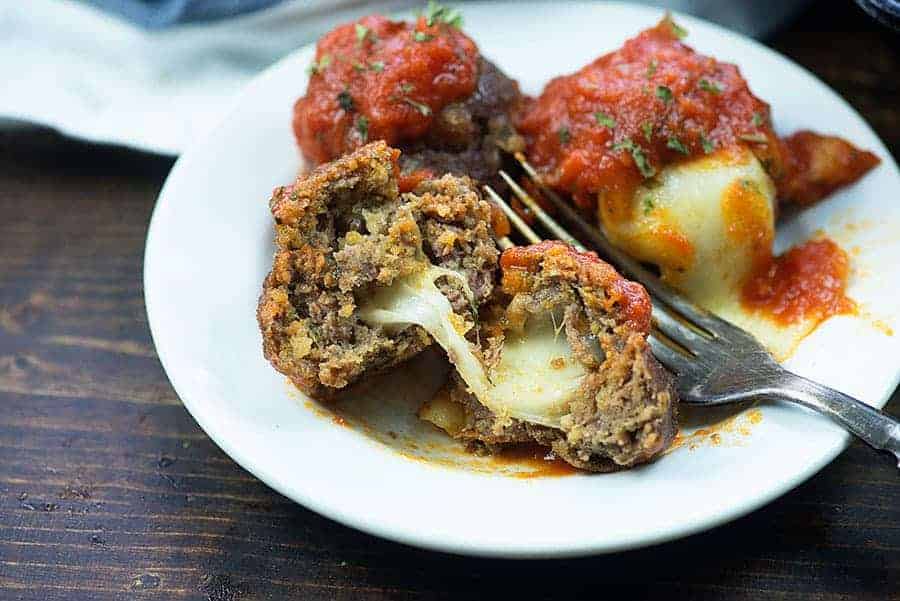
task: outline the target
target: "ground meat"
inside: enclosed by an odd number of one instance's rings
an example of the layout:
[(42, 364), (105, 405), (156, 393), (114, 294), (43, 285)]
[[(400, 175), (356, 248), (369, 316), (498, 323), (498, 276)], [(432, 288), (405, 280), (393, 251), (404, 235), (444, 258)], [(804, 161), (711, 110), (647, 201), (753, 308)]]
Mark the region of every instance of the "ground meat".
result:
[(511, 153), (524, 151), (524, 139), (516, 133), (509, 115), (522, 99), (516, 82), (508, 78), (491, 61), (481, 58), (479, 62), (479, 75), (475, 92), (465, 101), (449, 105), (439, 113), (426, 137), (403, 146), (404, 152), (401, 158), (401, 166), (404, 173), (412, 173), (421, 169), (434, 173), (446, 173), (465, 174), (480, 182), (489, 184), (499, 191), (505, 190), (506, 186), (496, 173), (509, 162)]
[(368, 326), (356, 314), (361, 301), (377, 287), (389, 285), (397, 278), (421, 269), (424, 254), (433, 264), (464, 274), (474, 294), (474, 308), (451, 278), (442, 278), (437, 285), (453, 302), (458, 314), (472, 316), (472, 311), (492, 294), (499, 252), (490, 227), (490, 208), (469, 179), (450, 176), (421, 182), (414, 192), (401, 194), (398, 188), (398, 151), (376, 141), (339, 160), (321, 166), (292, 185), (275, 189), (269, 205), (276, 224), (276, 250), (272, 270), (265, 279), (257, 313), (266, 358), (305, 392), (314, 398), (327, 398), (365, 375), (388, 368), (417, 354), (433, 342), (423, 329), (413, 325), (388, 335), (382, 328)]
[(481, 352), (487, 365), (495, 363), (501, 356), (505, 332), (536, 314), (555, 310), (564, 313), (565, 335), (576, 359), (584, 365), (587, 371), (558, 429), (507, 419), (500, 419), (477, 401), (455, 373), (446, 390), (449, 400), (463, 407), (463, 424), (451, 434), (480, 450), (495, 451), (510, 443), (535, 442), (549, 447), (564, 460), (581, 469), (604, 472), (630, 467), (650, 460), (670, 445), (676, 433), (677, 398), (671, 376), (654, 358), (647, 343), (650, 311), (649, 297), (640, 285), (627, 281), (592, 253), (580, 253), (559, 242), (549, 242), (505, 251), (501, 259), (503, 289), (500, 298), (482, 311)]

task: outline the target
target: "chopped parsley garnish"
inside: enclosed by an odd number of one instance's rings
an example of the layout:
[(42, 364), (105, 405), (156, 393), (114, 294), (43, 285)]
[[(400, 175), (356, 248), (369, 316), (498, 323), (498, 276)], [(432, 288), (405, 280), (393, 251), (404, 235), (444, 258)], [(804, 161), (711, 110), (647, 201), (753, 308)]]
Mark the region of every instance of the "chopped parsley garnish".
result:
[(377, 72), (382, 72), (384, 69), (385, 64), (381, 61), (370, 62), (369, 65), (370, 69)]
[(670, 136), (667, 141), (667, 148), (674, 150), (682, 154), (686, 155), (690, 154), (688, 148), (676, 137)]
[(431, 35), (424, 32), (418, 31), (414, 31), (413, 37), (416, 42), (425, 42), (434, 39), (434, 36)]
[(654, 58), (649, 61), (646, 73), (646, 78), (649, 79), (655, 74), (657, 70), (658, 64), (657, 60)]
[(645, 138), (647, 142), (651, 142), (652, 138), (653, 130), (653, 126), (652, 122), (648, 121), (642, 124), (641, 127)]
[(359, 133), (361, 137), (363, 142), (367, 141), (368, 137), (368, 132), (369, 122), (366, 116), (359, 116), (356, 122), (356, 128)]
[(752, 122), (755, 127), (759, 127), (763, 125), (766, 120), (764, 116), (761, 112), (754, 112), (752, 118)]
[(460, 28), (462, 24), (462, 16), (458, 9), (453, 9), (442, 6), (433, 0), (429, 0), (425, 12), (426, 23), (429, 27), (437, 23), (443, 23), (453, 27)]
[(354, 102), (348, 90), (345, 89), (337, 95), (337, 99), (340, 106), (344, 111), (350, 112), (354, 110)]
[(656, 87), (656, 96), (660, 99), (666, 104), (672, 101), (673, 95), (671, 89), (665, 86), (660, 85)]
[(708, 154), (712, 152), (715, 147), (714, 143), (705, 136), (701, 134), (700, 138), (700, 142), (704, 153)]
[(724, 90), (724, 86), (718, 82), (713, 80), (709, 80), (704, 78), (699, 80), (698, 85), (701, 90), (709, 92), (713, 94), (719, 94)]
[(318, 62), (314, 60), (307, 68), (307, 73), (311, 76), (322, 72), (331, 64), (332, 60), (331, 56), (328, 54), (324, 54)]
[(615, 151), (623, 150), (629, 152), (643, 177), (648, 178), (653, 177), (657, 173), (646, 157), (642, 148), (636, 144), (629, 138), (622, 139), (622, 141), (612, 145), (612, 149)]
[(612, 129), (616, 127), (616, 120), (608, 114), (599, 111), (594, 113), (594, 116), (598, 124), (606, 127)]
[(762, 144), (768, 144), (768, 139), (764, 134), (760, 133), (753, 133), (749, 134), (742, 134), (737, 137), (742, 140), (753, 143)]
[(431, 108), (427, 105), (413, 100), (408, 98), (403, 98), (403, 102), (408, 104), (417, 110), (424, 116), (428, 116), (432, 113)]
[(570, 132), (567, 126), (562, 126), (558, 131), (558, 135), (560, 144), (566, 145), (570, 140)]
[(759, 189), (757, 185), (754, 181), (747, 179), (742, 179), (740, 182), (742, 186), (746, 189), (752, 192), (759, 193)]
[(353, 64), (354, 71), (361, 72), (366, 68), (360, 63), (357, 62)]
[(356, 39), (358, 44), (361, 45), (369, 34), (371, 29), (359, 23), (356, 23), (355, 26)]
[(413, 91), (415, 86), (409, 83), (405, 82), (400, 85), (402, 92), (407, 94)]
[(653, 200), (653, 198), (649, 195), (643, 197), (643, 211), (645, 215), (649, 214), (653, 210), (655, 206)]
[(682, 27), (677, 24), (672, 18), (671, 14), (667, 14), (664, 19), (670, 27), (673, 34), (678, 40), (682, 39), (688, 35), (688, 31)]

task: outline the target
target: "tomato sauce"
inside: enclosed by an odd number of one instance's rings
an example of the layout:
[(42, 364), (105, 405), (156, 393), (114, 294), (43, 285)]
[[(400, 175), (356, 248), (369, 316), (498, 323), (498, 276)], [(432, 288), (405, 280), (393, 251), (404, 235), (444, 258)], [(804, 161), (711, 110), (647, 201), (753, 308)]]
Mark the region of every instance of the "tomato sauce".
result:
[(306, 95), (298, 100), (294, 108), (293, 129), (303, 153), (315, 163), (323, 163), (353, 150), (370, 140), (383, 139), (391, 146), (420, 137), (429, 129), (436, 114), (449, 104), (468, 97), (475, 91), (478, 74), (478, 51), (474, 42), (453, 25), (432, 17), (420, 16), (415, 23), (391, 21), (381, 16), (370, 16), (334, 29), (319, 41)]
[(855, 303), (845, 295), (849, 268), (849, 260), (846, 252), (830, 239), (825, 238), (805, 242), (764, 265), (749, 278), (742, 290), (742, 305), (747, 309), (763, 313), (781, 325), (789, 325), (807, 319), (815, 319), (818, 323), (833, 315), (851, 313), (856, 309)]
[(771, 174), (781, 170), (781, 148), (771, 127), (769, 106), (752, 94), (736, 66), (698, 54), (679, 40), (685, 33), (668, 18), (625, 43), (621, 49), (600, 57), (574, 74), (553, 79), (541, 95), (520, 116), (516, 125), (528, 142), (528, 156), (550, 185), (571, 194), (579, 206), (593, 210), (599, 193), (605, 202), (630, 203), (634, 188), (667, 165), (738, 144), (749, 144)]

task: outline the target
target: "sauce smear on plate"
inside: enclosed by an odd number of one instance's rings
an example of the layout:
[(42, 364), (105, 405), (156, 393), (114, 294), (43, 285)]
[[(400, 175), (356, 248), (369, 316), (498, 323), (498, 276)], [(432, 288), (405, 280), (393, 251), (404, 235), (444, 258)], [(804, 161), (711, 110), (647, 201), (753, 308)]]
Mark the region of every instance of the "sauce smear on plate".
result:
[(762, 312), (781, 325), (789, 325), (805, 319), (813, 319), (820, 322), (834, 315), (855, 312), (856, 304), (845, 295), (849, 266), (847, 253), (829, 238), (808, 241), (775, 258), (752, 275), (744, 285), (742, 293), (742, 303), (747, 309)]

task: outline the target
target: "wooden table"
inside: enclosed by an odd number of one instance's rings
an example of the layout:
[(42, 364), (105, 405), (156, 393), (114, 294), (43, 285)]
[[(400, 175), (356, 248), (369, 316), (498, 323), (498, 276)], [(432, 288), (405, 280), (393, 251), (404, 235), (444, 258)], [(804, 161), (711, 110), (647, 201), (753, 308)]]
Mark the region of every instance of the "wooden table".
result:
[[(276, 599), (486, 598), (490, 597), (708, 599), (900, 599), (900, 479), (891, 461), (856, 442), (834, 463), (801, 487), (756, 513), (711, 532), (653, 548), (613, 556), (561, 561), (525, 562), (472, 559), (414, 550), (344, 528), (283, 498), (237, 466), (204, 435), (179, 402), (158, 361), (148, 331), (142, 292), (142, 256), (149, 215), (172, 160), (127, 151), (72, 142), (50, 133), (0, 134), (0, 599), (210, 599), (214, 601)], [(900, 146), (900, 55), (897, 37), (873, 24), (848, 0), (813, 9), (773, 40), (773, 46), (818, 74), (861, 112), (896, 154)], [(900, 398), (896, 393), (887, 409), (900, 415)]]

